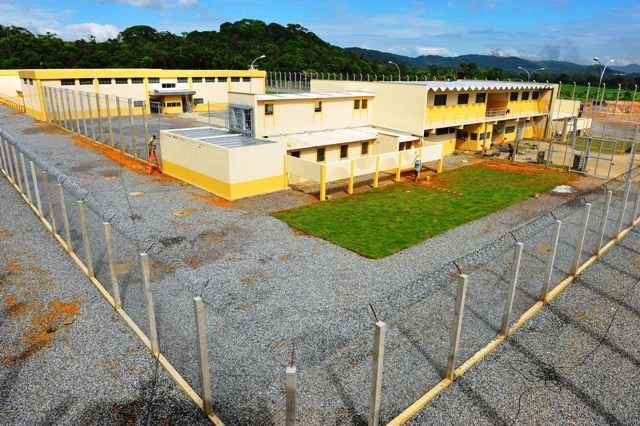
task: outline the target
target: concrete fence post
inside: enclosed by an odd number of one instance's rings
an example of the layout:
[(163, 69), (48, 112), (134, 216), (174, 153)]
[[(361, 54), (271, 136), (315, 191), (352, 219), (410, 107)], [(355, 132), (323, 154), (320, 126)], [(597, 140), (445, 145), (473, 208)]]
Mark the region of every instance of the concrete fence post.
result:
[(203, 393), (203, 405), (205, 413), (209, 415), (213, 413), (212, 400), (211, 379), (209, 365), (207, 336), (205, 323), (204, 310), (202, 299), (198, 297), (193, 298), (196, 328), (198, 356), (200, 371), (201, 384)]
[(3, 172), (6, 174), (8, 173), (6, 159), (5, 154), (4, 139), (0, 134), (0, 164), (2, 167)]
[(109, 266), (115, 309), (121, 309), (121, 302), (119, 290), (119, 285), (117, 276), (116, 265), (116, 260), (114, 252), (112, 235), (111, 226), (109, 222), (103, 222), (104, 228), (107, 250)]
[(18, 184), (17, 185), (18, 188), (21, 193), (23, 192), (21, 179), (20, 174), (20, 170), (16, 152), (17, 151), (14, 145), (10, 145), (11, 147), (14, 166), (14, 184)]
[(612, 191), (607, 191), (606, 199), (604, 207), (603, 214), (600, 226), (599, 233), (596, 245), (595, 255), (599, 255), (601, 251), (604, 238), (604, 234), (606, 229), (606, 225), (608, 217), (612, 196)]
[(78, 204), (81, 227), (83, 242), (85, 253), (87, 272), (89, 278), (94, 278), (94, 272), (91, 253), (90, 243), (87, 226), (86, 219), (84, 204), (82, 200), (78, 200)]
[(553, 230), (552, 238), (550, 246), (550, 250), (547, 262), (545, 274), (543, 279), (543, 283), (541, 291), (539, 298), (540, 301), (545, 301), (548, 293), (556, 255), (561, 225), (561, 221), (556, 220)]
[(67, 109), (69, 113), (69, 126), (67, 129), (73, 132), (74, 132), (73, 121), (73, 113), (71, 103), (69, 99), (69, 90), (64, 90), (64, 93), (66, 100)]
[(634, 207), (629, 226), (632, 226), (638, 216), (638, 212), (640, 207), (640, 183), (638, 186), (638, 190), (636, 196)]
[(508, 290), (505, 300), (502, 322), (500, 331), (502, 335), (507, 335), (510, 317), (513, 306), (514, 297), (517, 284), (523, 247), (523, 243), (517, 243), (514, 251), (514, 255), (512, 269), (510, 284)]
[(67, 212), (64, 194), (64, 190), (63, 189), (62, 184), (57, 184), (61, 209), (65, 239), (67, 246), (67, 250), (70, 254), (73, 250), (71, 242), (70, 231)]
[(462, 324), (468, 277), (466, 274), (461, 274), (458, 279), (456, 301), (454, 311), (454, 317), (452, 330), (451, 334), (449, 355), (448, 356), (448, 361), (445, 378), (451, 381), (455, 381), (455, 369), (457, 353)]
[(119, 127), (120, 145), (120, 149), (122, 153), (125, 153), (125, 144), (123, 128), (122, 115), (121, 107), (120, 98), (119, 96), (116, 96), (116, 103), (118, 118)]
[(96, 99), (96, 109), (98, 128), (98, 132), (100, 136), (100, 143), (105, 144), (104, 134), (102, 122), (101, 109), (100, 96), (97, 92), (95, 95)]
[(286, 370), (285, 395), (286, 399), (286, 403), (285, 426), (295, 426), (297, 419), (297, 404), (296, 400), (297, 392), (297, 370), (295, 364), (295, 350), (293, 347), (292, 352), (291, 361)]
[(88, 138), (88, 136), (87, 121), (85, 115), (84, 100), (84, 95), (80, 92), (78, 95), (79, 102), (80, 106), (80, 111), (82, 119), (84, 133), (83, 135)]
[(144, 289), (147, 303), (147, 311), (149, 324), (151, 351), (154, 356), (159, 355), (159, 348), (155, 316), (153, 300), (150, 283), (150, 275), (148, 255), (145, 252), (140, 254), (144, 285)]
[(14, 167), (13, 165), (11, 145), (7, 140), (6, 142), (6, 154), (8, 169), (8, 177), (11, 183), (15, 185)]
[(44, 171), (42, 172), (44, 185), (46, 199), (47, 199), (50, 221), (51, 231), (54, 236), (57, 233), (55, 219), (51, 194), (48, 176), (47, 172)]
[(91, 132), (91, 136), (92, 140), (97, 141), (95, 133), (93, 114), (91, 103), (91, 96), (89, 92), (88, 91), (86, 95), (87, 97), (87, 105), (89, 116)]
[(78, 134), (82, 134), (80, 128), (80, 124), (79, 111), (77, 107), (76, 97), (76, 93), (75, 92), (71, 92), (72, 102), (75, 117), (76, 125), (76, 129)]
[(108, 95), (105, 95), (105, 106), (107, 117), (109, 133), (109, 144), (114, 150), (115, 148), (113, 132), (112, 120), (110, 104)]
[(615, 238), (618, 239), (622, 230), (624, 216), (628, 199), (629, 194), (631, 185), (631, 181), (630, 179), (626, 181), (622, 200), (621, 201), (621, 205), (618, 218), (616, 231)]
[(383, 368), (384, 348), (386, 332), (386, 324), (382, 321), (377, 321), (375, 324), (373, 352), (372, 373), (372, 379), (370, 397), (370, 402), (368, 424), (370, 426), (377, 426), (379, 422), (380, 404), (381, 398), (382, 378)]
[(585, 204), (585, 208), (583, 216), (583, 220), (580, 232), (573, 266), (572, 271), (572, 275), (576, 277), (579, 267), (581, 254), (584, 243), (589, 216), (591, 207), (590, 203)]
[(24, 184), (26, 191), (27, 198), (30, 202), (32, 201), (32, 197), (31, 193), (30, 184), (28, 176), (28, 172), (26, 166), (24, 155), (21, 151), (20, 153), (20, 160), (23, 174)]
[(137, 149), (136, 136), (133, 114), (133, 107), (132, 100), (130, 97), (128, 100), (128, 104), (129, 118), (131, 130), (132, 148), (134, 158), (137, 159), (138, 157)]
[(37, 176), (35, 170), (35, 166), (34, 162), (30, 160), (30, 166), (32, 177), (34, 184), (34, 189), (38, 214), (42, 216), (43, 214), (39, 189), (38, 185)]

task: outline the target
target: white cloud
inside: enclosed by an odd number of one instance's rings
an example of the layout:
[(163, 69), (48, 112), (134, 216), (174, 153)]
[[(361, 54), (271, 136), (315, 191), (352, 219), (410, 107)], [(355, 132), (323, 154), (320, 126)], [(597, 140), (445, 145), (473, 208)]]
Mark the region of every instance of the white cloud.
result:
[(69, 40), (73, 40), (85, 38), (90, 35), (95, 37), (97, 41), (104, 41), (110, 38), (116, 38), (119, 33), (118, 29), (114, 25), (106, 24), (106, 25), (94, 23), (81, 23), (67, 26), (63, 31), (62, 38)]
[(419, 56), (426, 55), (437, 55), (441, 56), (450, 57), (458, 56), (458, 53), (453, 52), (446, 48), (436, 47), (423, 47), (417, 46), (416, 51)]

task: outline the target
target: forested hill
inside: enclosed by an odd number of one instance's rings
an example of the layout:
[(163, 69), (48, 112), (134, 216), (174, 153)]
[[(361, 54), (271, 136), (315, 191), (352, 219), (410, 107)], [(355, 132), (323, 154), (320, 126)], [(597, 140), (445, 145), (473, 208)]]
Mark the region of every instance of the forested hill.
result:
[[(249, 19), (245, 19), (237, 22), (222, 24), (218, 31), (194, 31), (177, 35), (142, 25), (134, 26), (121, 31), (116, 38), (100, 42), (91, 37), (87, 40), (64, 41), (54, 34), (35, 35), (25, 28), (0, 25), (0, 69), (109, 68), (212, 69), (248, 69), (253, 60), (265, 54), (255, 64), (258, 68), (269, 71), (333, 73), (347, 73), (351, 75), (398, 75), (394, 63), (398, 65), (403, 76), (432, 79), (457, 79), (461, 78), (498, 80), (527, 78), (518, 67), (531, 70), (545, 67), (534, 75), (538, 81), (575, 81), (579, 84), (598, 84), (599, 69), (597, 65), (586, 66), (554, 61), (534, 62), (514, 57), (498, 57), (486, 55), (467, 55), (451, 58), (436, 56), (423, 56), (412, 58), (379, 51), (354, 48), (345, 49), (329, 44), (300, 25), (290, 24), (286, 26)], [(609, 67), (604, 80), (609, 84), (622, 84), (630, 87), (640, 82), (640, 75), (615, 75), (614, 67)], [(629, 68), (626, 73), (635, 72)]]
[(151, 68), (174, 69), (247, 69), (253, 60), (262, 55), (267, 55), (255, 63), (258, 68), (273, 71), (301, 71), (365, 73), (373, 74), (376, 70), (372, 62), (355, 53), (327, 43), (300, 25), (290, 24), (285, 27), (275, 23), (267, 24), (258, 20), (245, 19), (234, 23), (223, 23), (217, 31), (194, 31), (177, 35), (142, 25), (130, 27), (120, 32), (117, 38), (98, 43), (93, 37), (88, 40), (63, 41), (54, 34), (36, 35), (23, 28), (13, 26), (5, 27), (0, 25), (0, 69), (79, 68)]

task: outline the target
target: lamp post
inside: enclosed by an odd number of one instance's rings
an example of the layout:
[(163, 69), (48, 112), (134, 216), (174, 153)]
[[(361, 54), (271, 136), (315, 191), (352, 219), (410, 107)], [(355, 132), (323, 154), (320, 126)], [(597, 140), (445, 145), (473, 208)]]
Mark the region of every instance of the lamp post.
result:
[[(601, 75), (599, 81), (598, 89), (597, 93), (596, 100), (597, 101), (599, 97), (599, 93), (601, 84), (602, 84), (603, 76), (608, 65), (614, 62), (613, 58), (605, 64), (603, 69), (602, 70)], [(602, 68), (602, 64), (598, 57), (593, 57), (593, 60), (598, 63)], [(603, 99), (604, 97), (604, 92), (603, 94)]]
[(522, 70), (526, 72), (528, 77), (528, 83), (530, 80), (530, 75), (537, 71), (544, 70), (546, 69), (544, 67), (536, 69), (530, 72), (526, 69), (522, 67), (518, 66), (517, 68)]
[(254, 67), (254, 63), (258, 60), (266, 57), (266, 55), (262, 55), (258, 57), (253, 60), (251, 64), (249, 69), (252, 70), (256, 69)]
[(400, 73), (400, 69), (398, 65), (394, 62), (390, 61), (387, 62), (390, 64), (391, 64), (395, 65), (398, 70), (398, 80), (399, 82), (401, 78)]

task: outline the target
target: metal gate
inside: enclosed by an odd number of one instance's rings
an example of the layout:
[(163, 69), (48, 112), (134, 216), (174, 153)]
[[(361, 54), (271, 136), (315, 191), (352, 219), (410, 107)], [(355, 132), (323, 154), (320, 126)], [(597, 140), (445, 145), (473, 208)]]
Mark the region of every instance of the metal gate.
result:
[(569, 166), (569, 171), (577, 172), (586, 174), (601, 178), (609, 178), (618, 142), (614, 140), (597, 139), (592, 137), (582, 138), (574, 137), (572, 141), (572, 155)]

